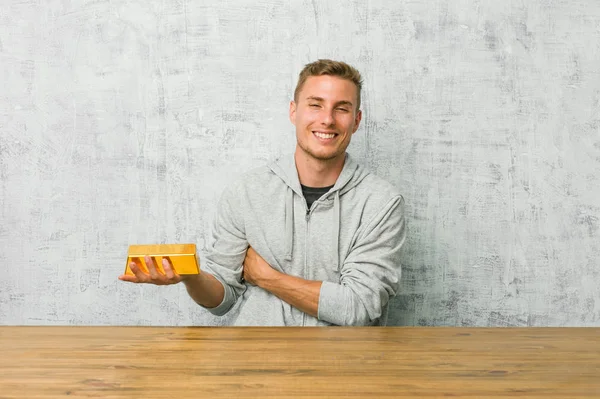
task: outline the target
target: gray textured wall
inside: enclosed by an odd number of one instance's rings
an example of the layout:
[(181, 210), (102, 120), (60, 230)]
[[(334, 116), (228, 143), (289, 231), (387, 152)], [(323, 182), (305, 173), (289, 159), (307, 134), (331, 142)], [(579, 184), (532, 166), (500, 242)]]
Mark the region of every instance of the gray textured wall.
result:
[(188, 1), (1, 1), (0, 17), (0, 324), (76, 324), (191, 325), (222, 323), (228, 320), (213, 318), (192, 303), (182, 286), (165, 287), (137, 286), (118, 282), (129, 243), (195, 242), (202, 248), (217, 198), (226, 184), (243, 171), (294, 149), (294, 133), (286, 114), (299, 69), (318, 57), (340, 58), (356, 65), (365, 74), (364, 121), (349, 151), (405, 192), (410, 226), (401, 296), (393, 303), (392, 324), (501, 326), (600, 325), (600, 4), (597, 0), (463, 1), (292, 1), (274, 0)]

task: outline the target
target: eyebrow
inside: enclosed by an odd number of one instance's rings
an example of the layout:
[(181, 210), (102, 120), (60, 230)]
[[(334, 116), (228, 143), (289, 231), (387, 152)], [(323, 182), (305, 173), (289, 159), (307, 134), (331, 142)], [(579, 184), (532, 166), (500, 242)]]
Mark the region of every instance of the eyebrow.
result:
[[(310, 96), (305, 99), (307, 100), (314, 100), (319, 102), (323, 102), (325, 101), (323, 98), (315, 96)], [(341, 105), (347, 105), (351, 106), (353, 105), (352, 102), (343, 100), (345, 101), (340, 101), (335, 104), (336, 106)]]

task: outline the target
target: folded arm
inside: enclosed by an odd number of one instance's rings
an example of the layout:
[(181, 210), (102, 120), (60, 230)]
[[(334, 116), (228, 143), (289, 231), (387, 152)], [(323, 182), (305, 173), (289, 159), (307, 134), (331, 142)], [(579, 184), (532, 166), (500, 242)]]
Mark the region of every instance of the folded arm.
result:
[(261, 257), (256, 252), (253, 248), (248, 248), (244, 263), (243, 277), (246, 282), (260, 287), (268, 291), (291, 305), (312, 316), (317, 318), (320, 291), (322, 282), (306, 280), (298, 277), (288, 275), (280, 272), (274, 269)]
[(401, 196), (389, 202), (368, 224), (342, 266), (340, 282), (314, 281), (284, 274), (270, 267), (252, 248), (248, 249), (244, 264), (244, 279), (270, 292), (291, 305), (314, 317), (336, 325), (368, 325), (381, 316), (389, 301), (397, 292), (401, 273), (400, 252), (405, 240), (406, 234), (404, 211), (404, 202)]

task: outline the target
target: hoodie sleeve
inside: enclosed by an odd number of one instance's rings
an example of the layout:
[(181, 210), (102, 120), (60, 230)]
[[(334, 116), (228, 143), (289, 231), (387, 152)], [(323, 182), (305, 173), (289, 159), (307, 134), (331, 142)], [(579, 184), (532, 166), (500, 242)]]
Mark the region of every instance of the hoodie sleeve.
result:
[(205, 308), (215, 315), (221, 316), (225, 314), (231, 309), (245, 289), (245, 285), (240, 282), (243, 268), (243, 263), (248, 245), (246, 237), (243, 219), (239, 216), (240, 208), (236, 200), (237, 196), (233, 186), (225, 190), (219, 201), (213, 222), (211, 235), (208, 240), (205, 250), (204, 262), (201, 269), (214, 276), (224, 287), (224, 299), (216, 308)]
[(389, 201), (383, 208), (367, 225), (364, 231), (360, 235), (341, 268), (340, 283), (326, 281), (322, 283), (319, 300), (318, 313), (318, 319), (337, 325), (351, 326), (370, 325), (381, 316), (390, 299), (395, 296), (398, 290), (401, 274), (400, 254), (406, 235), (404, 204), (404, 198), (398, 196)]

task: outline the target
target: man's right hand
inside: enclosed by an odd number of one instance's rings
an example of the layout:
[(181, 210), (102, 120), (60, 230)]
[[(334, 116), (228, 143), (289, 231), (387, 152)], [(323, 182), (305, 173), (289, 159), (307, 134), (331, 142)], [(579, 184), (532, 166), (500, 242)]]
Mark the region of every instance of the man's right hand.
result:
[(154, 263), (154, 259), (149, 256), (145, 256), (145, 263), (147, 266), (148, 272), (147, 274), (137, 262), (130, 262), (129, 267), (134, 274), (133, 276), (124, 274), (118, 277), (120, 280), (134, 283), (143, 283), (159, 285), (167, 285), (176, 284), (184, 280), (184, 277), (176, 273), (173, 268), (169, 258), (167, 257), (163, 257), (162, 262), (164, 273), (159, 270)]
[(129, 266), (134, 276), (124, 274), (118, 277), (122, 281), (136, 283), (143, 283), (159, 285), (171, 285), (183, 282), (190, 297), (197, 303), (208, 308), (213, 308), (218, 306), (223, 300), (225, 292), (223, 284), (210, 274), (201, 272), (195, 275), (180, 275), (176, 273), (169, 258), (167, 257), (163, 258), (163, 264), (164, 274), (159, 270), (150, 256), (144, 257), (148, 272), (144, 271), (141, 265), (135, 262), (130, 262)]

